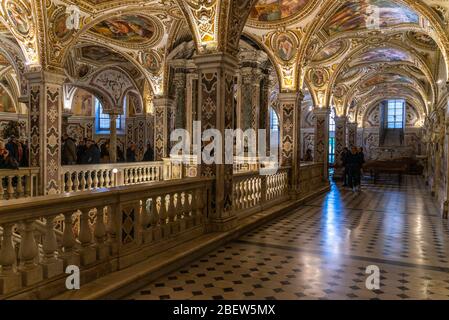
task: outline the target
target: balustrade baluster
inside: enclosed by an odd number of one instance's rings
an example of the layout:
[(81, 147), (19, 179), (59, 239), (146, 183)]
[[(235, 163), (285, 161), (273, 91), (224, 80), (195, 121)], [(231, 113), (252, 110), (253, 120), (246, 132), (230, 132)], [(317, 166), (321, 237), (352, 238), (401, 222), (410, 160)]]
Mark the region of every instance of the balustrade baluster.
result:
[(3, 184), (4, 177), (2, 176), (0, 176), (0, 200), (4, 199), (4, 195), (5, 193), (4, 189)]
[(12, 199), (14, 198), (14, 194), (15, 192), (13, 187), (13, 183), (12, 183), (14, 176), (8, 176), (7, 187), (8, 199)]
[(78, 192), (79, 190), (79, 183), (80, 185), (79, 178), (79, 172), (75, 172), (74, 185), (74, 192)]
[(92, 246), (92, 232), (89, 223), (89, 217), (90, 209), (82, 209), (80, 217), (80, 225), (79, 240), (81, 244), (80, 255), (82, 265), (87, 265), (95, 262), (96, 258), (96, 250)]
[(142, 181), (141, 168), (139, 168), (141, 167), (137, 168), (137, 183), (143, 182)]
[(38, 248), (37, 244), (35, 240), (34, 229), (34, 220), (27, 220), (23, 222), (23, 227), (21, 231), (20, 254), (20, 265), (19, 269), (22, 275), (23, 286), (28, 286), (43, 280), (43, 271), (42, 266), (36, 263), (36, 261), (38, 258)]
[(23, 197), (24, 195), (23, 179), (24, 175), (23, 174), (19, 174), (17, 177), (17, 198)]
[(54, 226), (54, 220), (56, 216), (51, 216), (47, 217), (46, 216), (45, 232), (43, 240), (43, 247), (44, 255), (42, 264), (43, 268), (44, 278), (50, 278), (59, 274), (63, 273), (63, 261), (57, 258), (57, 254), (58, 246), (55, 233)]
[(168, 216), (166, 204), (167, 195), (162, 195), (160, 198), (160, 220), (162, 231), (162, 235), (164, 238), (169, 236), (169, 225), (167, 224), (167, 220)]
[(92, 190), (93, 179), (92, 178), (92, 172), (93, 171), (89, 170), (85, 173), (87, 173), (87, 182), (88, 188), (87, 188), (89, 191)]
[(94, 230), (94, 235), (96, 243), (96, 250), (97, 258), (98, 260), (102, 260), (106, 258), (107, 257), (109, 252), (109, 248), (105, 242), (106, 238), (106, 227), (104, 221), (104, 206), (100, 206), (96, 208), (96, 220)]
[(73, 212), (65, 212), (64, 215), (64, 227), (62, 241), (63, 253), (61, 258), (64, 262), (64, 268), (68, 265), (79, 265), (80, 261), (79, 256), (75, 249), (77, 243), (74, 235), (73, 228), (73, 222), (72, 218), (73, 216)]
[[(99, 188), (103, 188), (105, 182), (104, 177), (104, 171), (101, 169), (97, 170), (99, 171), (95, 171), (95, 178), (94, 178), (95, 189)], [(95, 182), (96, 179), (97, 182)], [(97, 177), (98, 176), (100, 177)]]
[(176, 193), (171, 193), (169, 197), (168, 217), (170, 226), (170, 230), (171, 234), (175, 234), (175, 233), (179, 232), (179, 226), (178, 228), (179, 222), (175, 222), (176, 214), (175, 199)]
[(110, 175), (111, 171), (109, 170), (104, 170), (105, 176), (105, 178), (104, 183), (106, 184), (103, 186), (108, 188), (112, 186), (110, 184), (111, 182)]
[(86, 189), (86, 171), (82, 171), (81, 174), (81, 191), (85, 191)]
[(73, 191), (73, 187), (72, 174), (71, 172), (68, 172), (67, 183), (67, 192), (71, 192)]
[[(17, 263), (16, 253), (13, 242), (12, 232), (14, 224), (3, 224), (3, 232), (0, 253), (0, 294), (6, 294), (14, 291), (20, 288), (21, 284), (21, 278), (19, 272), (18, 274), (15, 267), (16, 261)], [(0, 186), (3, 182), (2, 177), (0, 177)]]
[(124, 171), (124, 183), (125, 185), (129, 183), (128, 179), (129, 181), (128, 169), (125, 168)]

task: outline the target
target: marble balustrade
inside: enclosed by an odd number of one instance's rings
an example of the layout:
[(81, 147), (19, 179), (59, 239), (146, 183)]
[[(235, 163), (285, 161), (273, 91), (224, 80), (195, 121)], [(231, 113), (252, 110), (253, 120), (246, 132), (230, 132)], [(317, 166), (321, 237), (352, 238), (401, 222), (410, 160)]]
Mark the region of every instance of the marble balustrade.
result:
[[(0, 299), (19, 291), (32, 290), (34, 285), (40, 287), (64, 277), (65, 268), (69, 265), (79, 266), (81, 271), (104, 264), (108, 266), (108, 272), (113, 272), (139, 262), (158, 252), (175, 245), (178, 238), (185, 240), (204, 234), (204, 226), (209, 208), (206, 200), (210, 191), (212, 179), (204, 178), (188, 179), (156, 182), (151, 184), (125, 186), (86, 192), (4, 201), (0, 205)], [(66, 290), (63, 280), (60, 285), (51, 287), (54, 292), (41, 291), (42, 298)]]
[(277, 202), (283, 201), (289, 197), (288, 191), (289, 187), (289, 178), (290, 168), (287, 167), (281, 168), (274, 174), (268, 175), (261, 175), (259, 171), (252, 171), (236, 173), (233, 178), (233, 206), (238, 215), (243, 216), (270, 206)]
[(18, 169), (0, 169), (0, 200), (4, 200), (28, 197), (36, 196), (38, 194), (38, 190), (39, 168), (20, 168)]

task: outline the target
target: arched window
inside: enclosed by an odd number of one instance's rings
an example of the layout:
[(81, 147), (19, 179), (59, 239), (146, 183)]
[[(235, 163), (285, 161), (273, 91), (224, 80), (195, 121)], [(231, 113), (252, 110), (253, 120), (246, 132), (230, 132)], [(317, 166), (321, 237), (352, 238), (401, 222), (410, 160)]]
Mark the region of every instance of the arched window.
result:
[(333, 108), (329, 117), (329, 163), (331, 164), (335, 163), (335, 112)]
[(270, 135), (274, 136), (276, 138), (274, 139), (270, 139), (270, 149), (277, 148), (279, 147), (280, 139), (280, 133), (279, 118), (275, 110), (271, 107), (269, 109), (269, 123)]
[[(96, 117), (95, 122), (96, 134), (110, 134), (110, 118), (109, 114), (103, 112), (103, 107), (99, 99), (95, 97), (95, 113)], [(125, 117), (125, 113), (122, 114), (118, 116), (116, 121), (117, 131), (119, 133), (124, 133)], [(124, 107), (126, 104), (126, 95), (124, 101)], [(123, 107), (124, 111), (127, 108)]]

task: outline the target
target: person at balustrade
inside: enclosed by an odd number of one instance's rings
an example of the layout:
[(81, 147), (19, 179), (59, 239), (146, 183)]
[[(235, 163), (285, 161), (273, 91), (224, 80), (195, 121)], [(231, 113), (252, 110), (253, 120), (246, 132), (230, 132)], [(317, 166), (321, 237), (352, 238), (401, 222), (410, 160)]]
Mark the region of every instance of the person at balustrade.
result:
[(22, 160), (23, 154), (23, 150), (22, 146), (15, 136), (11, 136), (7, 144), (6, 143), (6, 148), (9, 152), (10, 161), (13, 161), (17, 163), (17, 167), (18, 166)]
[(128, 148), (126, 154), (126, 161), (129, 162), (135, 162), (137, 161), (136, 156), (136, 145), (133, 141)]
[(7, 167), (7, 159), (9, 155), (9, 151), (6, 148), (4, 142), (0, 140), (0, 169), (6, 169)]
[(154, 153), (153, 149), (151, 145), (151, 143), (148, 143), (146, 152), (144, 154), (143, 161), (154, 161)]
[(6, 147), (3, 141), (0, 141), (0, 169), (18, 169), (18, 164), (16, 160), (10, 156), (10, 152), (9, 151)]
[(98, 164), (100, 163), (101, 153), (99, 148), (95, 141), (91, 140), (87, 140), (86, 149), (84, 153), (82, 163), (85, 164)]
[(124, 154), (123, 149), (119, 146), (117, 146), (117, 162), (125, 162)]
[(109, 140), (102, 144), (100, 148), (101, 152), (101, 160), (100, 158), (101, 163), (109, 163), (110, 161), (110, 156), (109, 152), (110, 146)]
[(26, 139), (23, 139), (21, 142), (23, 151), (23, 155), (22, 160), (20, 163), (20, 167), (29, 167), (29, 147)]
[(75, 141), (66, 133), (63, 135), (62, 142), (61, 158), (63, 166), (64, 165), (72, 165), (76, 164), (77, 157), (77, 153)]
[(85, 138), (80, 140), (77, 146), (76, 152), (77, 154), (77, 160), (76, 164), (86, 164), (83, 162), (85, 159), (84, 155), (86, 151), (87, 138)]

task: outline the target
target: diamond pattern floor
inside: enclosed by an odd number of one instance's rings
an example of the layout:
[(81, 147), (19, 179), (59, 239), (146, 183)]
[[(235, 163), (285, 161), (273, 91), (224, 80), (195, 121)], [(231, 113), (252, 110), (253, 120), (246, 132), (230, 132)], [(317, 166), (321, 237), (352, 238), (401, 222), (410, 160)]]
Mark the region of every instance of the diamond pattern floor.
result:
[[(128, 299), (309, 299), (449, 299), (449, 231), (447, 221), (441, 219), (433, 199), (425, 188), (420, 178), (407, 176), (402, 186), (363, 184), (363, 192), (358, 195), (334, 185), (329, 193), (313, 200), (292, 213), (277, 219), (243, 236), (235, 241), (168, 275), (161, 278), (129, 296)], [(378, 265), (381, 274), (379, 290), (368, 290), (364, 284), (368, 276), (365, 272), (368, 265)]]

